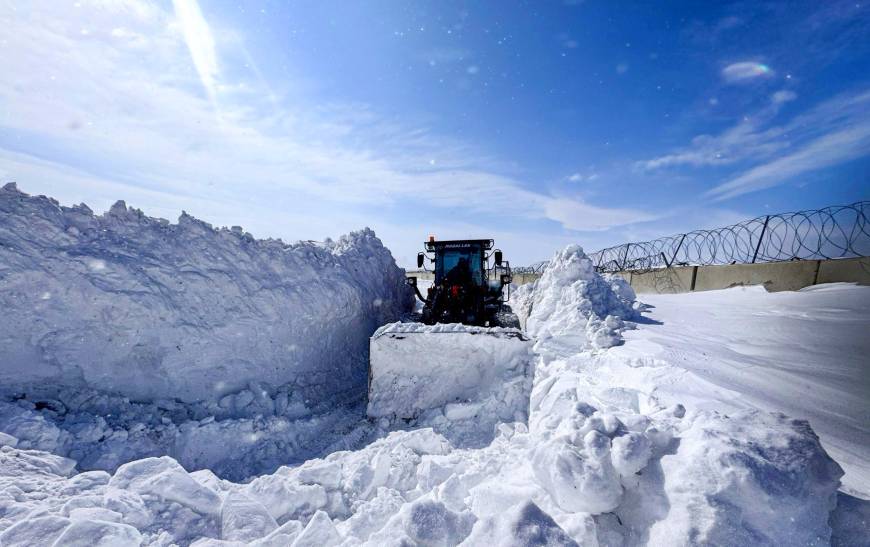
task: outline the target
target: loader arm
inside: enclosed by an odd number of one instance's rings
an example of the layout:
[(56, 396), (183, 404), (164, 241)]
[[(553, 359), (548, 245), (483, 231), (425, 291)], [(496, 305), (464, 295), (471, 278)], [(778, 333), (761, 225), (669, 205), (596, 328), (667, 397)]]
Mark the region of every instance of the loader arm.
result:
[(425, 304), (428, 304), (428, 300), (423, 297), (417, 285), (417, 277), (407, 277), (407, 283), (413, 287), (416, 295), (419, 300)]

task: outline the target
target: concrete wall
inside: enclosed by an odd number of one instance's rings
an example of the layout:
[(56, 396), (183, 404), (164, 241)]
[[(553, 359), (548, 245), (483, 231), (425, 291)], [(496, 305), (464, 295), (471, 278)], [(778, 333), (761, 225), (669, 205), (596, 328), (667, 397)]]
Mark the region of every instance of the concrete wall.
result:
[(814, 284), (819, 265), (819, 261), (796, 261), (755, 264), (741, 264), (718, 266), (699, 267), (694, 290), (699, 291), (719, 289), (736, 286), (753, 285), (762, 285), (770, 292), (789, 290), (797, 290)]
[(406, 270), (406, 277), (415, 277), (420, 280), (434, 280), (434, 272), (428, 271), (416, 271)]
[(861, 257), (859, 258), (821, 261), (818, 273), (817, 283), (848, 282), (856, 282), (863, 285), (870, 285), (870, 257)]
[(753, 264), (741, 264), (714, 266), (697, 266), (665, 268), (642, 273), (632, 272), (618, 272), (628, 281), (638, 294), (650, 293), (665, 294), (722, 289), (736, 286), (755, 285), (762, 285), (771, 292), (799, 289), (816, 284), (838, 282), (853, 282), (870, 286), (870, 257), (861, 257), (848, 259), (795, 261)]
[(674, 268), (664, 268), (643, 273), (629, 272), (628, 280), (637, 293), (646, 293), (669, 294), (688, 292), (692, 290), (696, 267), (676, 267)]

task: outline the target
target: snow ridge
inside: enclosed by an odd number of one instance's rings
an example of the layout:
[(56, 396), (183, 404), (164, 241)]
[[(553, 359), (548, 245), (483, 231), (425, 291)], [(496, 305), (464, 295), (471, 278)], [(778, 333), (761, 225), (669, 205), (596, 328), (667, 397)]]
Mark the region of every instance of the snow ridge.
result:
[(119, 201), (104, 215), (96, 215), (85, 205), (65, 207), (45, 196), (28, 196), (9, 183), (0, 190), (0, 308), (6, 312), (0, 315), (0, 429), (17, 437), (21, 448), (45, 450), (77, 459), (81, 469), (115, 470), (119, 465), (138, 458), (171, 454), (189, 468), (210, 468), (227, 477), (241, 479), (317, 453), (334, 439), (322, 432), (347, 430), (359, 420), (364, 402), (369, 337), (381, 324), (397, 319), (412, 306), (412, 296), (392, 256), (369, 228), (332, 241), (286, 244), (278, 240), (257, 240), (237, 227), (217, 229), (184, 213), (176, 224), (149, 217)]
[(368, 228), (333, 241), (286, 244), (278, 240), (258, 240), (238, 227), (215, 229), (183, 212), (177, 224), (149, 217), (119, 201), (105, 215), (97, 216), (85, 205), (64, 207), (48, 197), (29, 197), (10, 183), (0, 190), (0, 306), (5, 312), (0, 319), (0, 383), (5, 391), (49, 392), (64, 387), (85, 387), (146, 401), (161, 398), (176, 398), (186, 402), (215, 401), (256, 381), (270, 390), (289, 383), (307, 399), (322, 400), (365, 385), (368, 337), (381, 324), (396, 319), (412, 305), (412, 297), (390, 253)]

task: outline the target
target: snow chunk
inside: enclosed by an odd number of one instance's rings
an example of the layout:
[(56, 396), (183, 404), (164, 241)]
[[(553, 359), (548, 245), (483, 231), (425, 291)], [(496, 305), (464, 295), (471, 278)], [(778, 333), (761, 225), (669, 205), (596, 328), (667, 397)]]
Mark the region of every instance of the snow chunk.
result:
[(102, 521), (82, 520), (72, 522), (56, 541), (55, 545), (67, 547), (139, 547), (142, 543), (142, 536), (136, 529), (128, 525)]
[(398, 491), (388, 488), (380, 487), (373, 498), (357, 505), (353, 514), (346, 520), (338, 524), (337, 528), (342, 535), (355, 538), (361, 541), (365, 541), (374, 533), (381, 529), (389, 519), (398, 513), (406, 501)]
[(0, 433), (0, 446), (5, 446), (16, 447), (18, 443), (18, 439), (11, 435), (1, 432)]
[(834, 509), (842, 470), (825, 452), (806, 421), (788, 419), (784, 415), (754, 411), (745, 411), (726, 416), (711, 412), (700, 412), (693, 416), (680, 436), (679, 447), (675, 454), (663, 457), (661, 463), (663, 472), (668, 479), (663, 486), (672, 507), (667, 519), (653, 525), (650, 531), (650, 544), (672, 544), (682, 542), (683, 538), (692, 537), (699, 543), (736, 544), (809, 545), (830, 543), (829, 513)]
[(576, 547), (577, 543), (546, 513), (541, 510), (533, 501), (526, 501), (516, 505), (506, 512), (498, 514), (477, 522), (470, 535), (461, 545), (468, 547), (479, 545), (497, 545), (505, 547), (523, 547), (535, 545), (554, 547)]
[(319, 484), (310, 485), (306, 484), (301, 484), (287, 477), (280, 471), (273, 475), (265, 475), (255, 479), (245, 487), (244, 491), (250, 497), (257, 500), (264, 505), (271, 516), (277, 521), (283, 522), (288, 519), (296, 519), (307, 518), (317, 510), (325, 507), (328, 501), (326, 490)]
[(302, 524), (298, 521), (294, 520), (289, 520), (264, 538), (247, 543), (249, 547), (286, 547), (293, 544), (296, 538), (300, 535), (303, 530)]
[(635, 296), (633, 290), (620, 278), (605, 278), (595, 272), (592, 262), (578, 245), (570, 245), (555, 255), (548, 264), (542, 276), (533, 283), (521, 286), (512, 296), (511, 304), (525, 326), (527, 332), (543, 340), (554, 338), (572, 346), (570, 350), (607, 348), (621, 343), (621, 333), (625, 326), (624, 321), (635, 318), (636, 313), (633, 306)]
[(128, 463), (120, 467), (109, 482), (109, 487), (132, 491), (140, 495), (152, 495), (164, 500), (178, 503), (204, 515), (216, 515), (220, 512), (221, 502), (217, 494), (201, 485), (195, 480), (172, 458), (164, 456), (159, 458), (148, 458)]
[(0, 545), (7, 547), (30, 547), (38, 545), (51, 545), (64, 531), (72, 523), (68, 518), (52, 515), (20, 521), (0, 533)]
[(328, 514), (322, 511), (318, 511), (311, 519), (300, 535), (292, 542), (292, 547), (322, 547), (336, 545), (341, 542), (341, 537), (328, 515)]
[(532, 466), (536, 477), (560, 508), (568, 512), (585, 512), (597, 514), (611, 511), (619, 505), (623, 491), (618, 475), (610, 460), (610, 440), (599, 432), (594, 430), (587, 433), (583, 440), (583, 446), (577, 447), (563, 438), (557, 438), (541, 445), (535, 450), (532, 461)]
[(434, 547), (445, 547), (457, 545), (467, 537), (476, 519), (470, 511), (459, 513), (450, 510), (441, 502), (429, 500), (418, 500), (403, 511), (403, 518), (404, 530), (410, 538), (419, 544)]
[(651, 447), (651, 443), (647, 437), (642, 434), (633, 432), (627, 434), (613, 439), (611, 449), (612, 463), (621, 476), (625, 477), (635, 474), (646, 466), (652, 454)]
[(221, 531), (222, 539), (246, 542), (261, 538), (278, 528), (278, 524), (263, 505), (238, 492), (229, 494), (224, 500), (221, 510)]

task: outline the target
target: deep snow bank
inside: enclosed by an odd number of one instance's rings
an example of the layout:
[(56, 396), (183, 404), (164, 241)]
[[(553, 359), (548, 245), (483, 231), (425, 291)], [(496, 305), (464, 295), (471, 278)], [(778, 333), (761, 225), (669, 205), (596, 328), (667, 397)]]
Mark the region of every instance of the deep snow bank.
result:
[(177, 398), (187, 402), (213, 401), (257, 383), (256, 389), (271, 392), (283, 384), (308, 401), (328, 398), (350, 389), (364, 391), (368, 337), (378, 326), (395, 319), (413, 304), (401, 270), (371, 230), (366, 229), (326, 243), (304, 242), (289, 245), (277, 240), (257, 240), (239, 228), (217, 229), (184, 213), (176, 224), (146, 216), (118, 201), (106, 214), (97, 217), (84, 205), (64, 208), (51, 198), (27, 196), (10, 183), (0, 190), (0, 326), (0, 384), (4, 392), (42, 392), (49, 397), (60, 388), (85, 388), (120, 394), (138, 400)]

